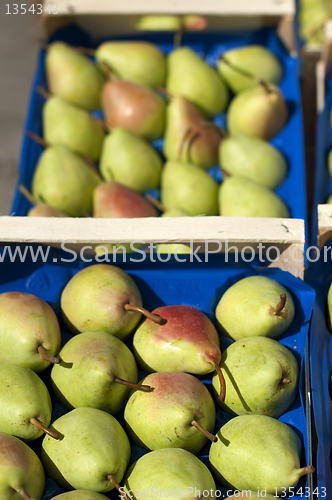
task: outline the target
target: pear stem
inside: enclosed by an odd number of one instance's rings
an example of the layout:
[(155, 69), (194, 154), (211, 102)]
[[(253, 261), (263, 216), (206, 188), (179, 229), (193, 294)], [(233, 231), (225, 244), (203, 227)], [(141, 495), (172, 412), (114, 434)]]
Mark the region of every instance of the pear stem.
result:
[(268, 94), (272, 93), (271, 89), (265, 81), (260, 81), (259, 84), (263, 87), (267, 94)]
[(172, 99), (174, 97), (167, 89), (159, 85), (155, 87), (154, 90), (161, 93), (162, 94), (166, 97), (170, 99)]
[(100, 118), (99, 118), (95, 116), (90, 115), (90, 119), (94, 121), (99, 123), (103, 128), (104, 130), (108, 132), (110, 130), (107, 125), (105, 121)]
[(42, 358), (46, 361), (53, 364), (59, 364), (61, 361), (59, 357), (50, 357), (46, 352), (45, 348), (41, 345), (40, 345), (37, 350)]
[(107, 480), (112, 483), (116, 490), (122, 495), (120, 496), (126, 500), (131, 500), (131, 499), (121, 488), (119, 484), (116, 480), (113, 475), (109, 474), (107, 476)]
[(145, 197), (152, 205), (160, 211), (163, 212), (165, 211), (165, 208), (160, 201), (159, 201), (151, 195), (149, 194), (148, 193)]
[(247, 77), (254, 79), (254, 75), (241, 68), (238, 67), (227, 60), (223, 54), (220, 58), (220, 59), (232, 69)]
[(16, 489), (16, 493), (18, 493), (23, 499), (24, 500), (33, 500), (28, 493), (24, 490), (18, 491)]
[(219, 401), (224, 401), (226, 393), (226, 387), (225, 380), (223, 374), (219, 365), (216, 361), (215, 358), (212, 357), (208, 359), (208, 362), (213, 365), (218, 375), (220, 384), (220, 394), (218, 398)]
[(284, 384), (288, 384), (292, 383), (292, 380), (291, 380), (287, 378), (283, 378), (281, 382)]
[(80, 46), (72, 46), (72, 48), (76, 51), (85, 55), (92, 56), (94, 57), (97, 50), (89, 48)]
[(24, 185), (20, 185), (19, 188), (19, 190), (23, 195), (32, 205), (36, 206), (38, 203), (37, 201)]
[(41, 430), (46, 434), (57, 440), (61, 439), (60, 438), (59, 433), (50, 429), (43, 425), (40, 421), (35, 418), (31, 418), (30, 421), (30, 423), (34, 425), (39, 429)]
[(49, 146), (49, 144), (41, 137), (37, 134), (29, 130), (26, 135), (32, 140), (44, 148), (50, 147)]
[(161, 316), (151, 313), (145, 309), (141, 307), (128, 304), (124, 305), (125, 310), (130, 311), (138, 312), (142, 314), (155, 323), (161, 325), (165, 325), (167, 322), (167, 320), (163, 319)]
[(100, 64), (104, 67), (106, 75), (107, 81), (111, 81), (113, 77), (113, 71), (111, 67), (107, 62), (104, 61)]
[(195, 141), (200, 137), (200, 133), (198, 132), (196, 132), (189, 140), (188, 142), (186, 154), (187, 156), (188, 162), (191, 162), (191, 148)]
[(230, 174), (228, 173), (220, 166), (219, 169), (221, 173), (222, 174), (224, 179), (226, 179), (230, 177)]
[(144, 392), (153, 392), (155, 388), (147, 385), (145, 385), (133, 383), (130, 382), (117, 377), (115, 377), (114, 380), (114, 382), (130, 387), (130, 388), (140, 390)]
[(188, 128), (190, 129), (187, 129), (183, 137), (179, 147), (178, 154), (178, 160), (181, 161), (181, 158), (184, 147), (185, 144), (192, 131), (192, 128)]
[(46, 89), (41, 86), (38, 86), (36, 90), (37, 90), (38, 93), (46, 99), (46, 100), (51, 98), (52, 96), (52, 94), (46, 90)]
[(185, 31), (185, 27), (182, 23), (182, 26), (175, 32), (174, 37), (174, 49), (178, 48), (182, 45), (181, 44)]
[(277, 305), (275, 309), (272, 309), (272, 313), (275, 315), (277, 315), (282, 311), (286, 304), (287, 297), (286, 293), (284, 293), (280, 295), (280, 300)]
[(191, 423), (191, 425), (197, 428), (201, 433), (211, 441), (214, 442), (215, 442), (219, 439), (217, 437), (209, 432), (200, 425), (197, 421), (193, 420)]
[(314, 466), (310, 465), (309, 465), (305, 467), (299, 472), (298, 477), (301, 477), (310, 474), (314, 473), (316, 470)]
[(86, 161), (97, 176), (100, 182), (103, 183), (104, 181), (104, 180), (101, 176), (96, 166), (93, 161), (89, 156), (85, 156), (85, 159)]

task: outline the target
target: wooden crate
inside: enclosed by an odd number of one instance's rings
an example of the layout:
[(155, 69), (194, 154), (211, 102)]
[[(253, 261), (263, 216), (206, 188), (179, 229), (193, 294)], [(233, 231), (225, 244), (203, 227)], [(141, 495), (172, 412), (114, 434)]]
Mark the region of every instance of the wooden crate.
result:
[(332, 205), (328, 204), (324, 204), (322, 205), (318, 205), (318, 226), (317, 245), (319, 249), (322, 249), (324, 245), (328, 240), (332, 238)]
[(62, 218), (5, 217), (0, 217), (0, 241), (2, 246), (20, 243), (37, 243), (60, 247), (62, 243), (66, 241), (66, 248), (71, 248), (76, 251), (88, 246), (87, 251), (91, 254), (97, 246), (105, 244), (128, 244), (134, 241), (144, 242), (146, 245), (164, 243), (192, 243), (194, 249), (200, 246), (199, 252), (205, 252), (205, 242), (209, 242), (208, 247), (210, 252), (225, 252), (226, 248), (236, 247), (239, 253), (246, 247), (253, 248), (256, 254), (260, 252), (263, 257), (270, 247), (276, 247), (280, 255), (278, 259), (270, 263), (270, 267), (278, 267), (289, 272), (302, 279), (304, 274), (304, 249), (305, 237), (303, 220), (293, 219), (246, 218), (228, 217), (147, 218), (128, 219)]
[[(154, 0), (123, 0), (122, 2), (111, 0), (56, 0), (58, 14), (43, 13), (43, 22), (48, 36), (60, 27), (75, 22), (89, 33), (94, 39), (100, 39), (107, 36), (128, 35), (136, 32), (136, 22), (141, 15), (152, 14), (173, 14), (177, 15), (190, 14), (204, 15), (207, 20), (207, 30), (214, 31), (240, 29), (257, 29), (263, 26), (270, 25), (277, 26), (279, 35), (290, 52), (296, 52), (294, 30), (295, 0), (235, 0), (231, 1), (223, 0), (173, 0), (169, 2), (162, 2)], [(49, 0), (44, 0), (44, 6), (49, 4)]]

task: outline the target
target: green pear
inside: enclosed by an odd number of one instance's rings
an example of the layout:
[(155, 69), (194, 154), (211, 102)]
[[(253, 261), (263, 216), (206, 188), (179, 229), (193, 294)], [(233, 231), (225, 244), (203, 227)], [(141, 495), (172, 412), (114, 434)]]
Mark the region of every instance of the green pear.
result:
[(102, 106), (107, 126), (111, 130), (117, 127), (125, 128), (145, 139), (151, 141), (161, 138), (164, 132), (166, 107), (165, 101), (156, 93), (150, 89), (141, 85), (124, 80), (120, 80), (109, 79), (104, 85), (102, 93)]
[(184, 97), (180, 96), (175, 96), (171, 100), (167, 108), (166, 117), (166, 123), (164, 147), (164, 155), (169, 160), (188, 162), (197, 165), (206, 170), (214, 166), (218, 163), (218, 149), (221, 139), (220, 132), (214, 124), (206, 119), (197, 107)]
[(101, 108), (100, 100), (102, 87), (105, 81), (104, 77), (97, 67), (88, 57), (74, 49), (69, 45), (60, 41), (56, 41), (51, 44), (48, 49), (45, 62), (46, 68), (46, 76), (49, 90), (53, 95), (57, 95), (76, 105), (91, 111)]
[(250, 45), (248, 46), (229, 50), (224, 53), (219, 60), (217, 65), (220, 75), (233, 92), (237, 93), (257, 85), (261, 80), (273, 84), (279, 84), (283, 76), (283, 69), (282, 65), (276, 56), (269, 50), (265, 47), (257, 45)]
[(140, 16), (137, 21), (135, 25), (136, 29), (142, 31), (176, 31), (180, 29), (183, 25), (182, 20), (180, 16), (163, 14), (157, 14), (155, 15), (148, 15)]
[(67, 284), (62, 293), (61, 300), (62, 313), (67, 326), (72, 333), (91, 331), (104, 331), (124, 340), (132, 333), (140, 320), (142, 314), (134, 310), (128, 310), (128, 308), (142, 307), (142, 300), (141, 295), (135, 283), (128, 273), (117, 267), (105, 264), (96, 264), (79, 271)]
[(279, 337), (289, 328), (295, 317), (295, 306), (290, 292), (282, 285), (273, 279), (263, 276), (251, 276), (238, 281), (232, 285), (222, 296), (217, 306), (215, 313), (219, 328), (222, 334), (237, 340), (249, 337), (263, 336), (275, 339)]
[[(296, 397), (298, 388), (299, 367), (296, 360), (291, 351), (275, 340), (264, 337), (251, 337), (236, 341), (224, 351), (221, 358), (220, 367), (223, 372), (227, 389), (224, 401), (217, 400), (220, 407), (232, 415), (255, 414), (260, 414), (278, 418), (291, 406)], [(218, 399), (220, 392), (219, 377), (215, 374), (213, 378), (213, 385), (215, 393)]]
[(96, 492), (85, 490), (76, 490), (64, 493), (51, 498), (53, 499), (50, 500), (108, 500), (106, 499), (108, 498), (103, 495)]
[(47, 474), (61, 487), (65, 489), (85, 489), (103, 493), (112, 490), (121, 481), (128, 466), (131, 452), (129, 441), (126, 434), (120, 424), (112, 415), (95, 408), (77, 408), (59, 418), (50, 426), (61, 435), (61, 440), (56, 440), (46, 435), (42, 442), (41, 459)]
[(185, 211), (185, 210), (175, 207), (172, 208), (167, 210), (165, 210), (161, 215), (161, 217), (167, 217), (165, 218), (172, 217), (185, 217), (189, 216), (188, 212)]
[(108, 41), (101, 44), (97, 49), (95, 55), (96, 59), (99, 63), (106, 62), (118, 77), (153, 89), (157, 86), (164, 86), (166, 77), (166, 60), (164, 55), (156, 45), (152, 43), (144, 41)]
[[(115, 414), (124, 409), (130, 393), (130, 388), (142, 387), (137, 385), (137, 369), (135, 360), (133, 355), (126, 345), (119, 339), (105, 332), (85, 332), (77, 335), (67, 342), (60, 352), (61, 363), (53, 366), (51, 377), (54, 391), (58, 400), (70, 409), (81, 407), (91, 407), (103, 410), (111, 414)], [(153, 390), (147, 389), (144, 385), (142, 390)]]
[[(332, 322), (332, 284), (331, 284), (328, 291), (327, 300), (328, 309), (329, 323), (330, 328), (331, 328)], [(331, 204), (332, 202), (332, 194), (331, 196)]]
[(176, 496), (194, 499), (203, 498), (214, 498), (216, 487), (212, 475), (208, 469), (196, 456), (185, 450), (181, 449), (173, 449), (167, 448), (150, 452), (138, 459), (129, 469), (125, 476), (123, 492), (130, 493), (135, 500), (141, 499), (147, 490), (149, 498), (155, 496), (157, 491), (161, 496), (166, 497), (166, 492), (176, 492)]
[(40, 500), (43, 493), (45, 482), (45, 476), (42, 464), (33, 450), (27, 445), (20, 440), (8, 434), (0, 432), (0, 494), (1, 500)]
[(226, 108), (229, 96), (227, 87), (221, 79), (215, 69), (210, 66), (190, 48), (186, 47), (180, 47), (171, 52), (167, 59), (167, 76), (166, 87), (168, 92), (174, 96), (179, 95), (185, 97), (199, 108), (208, 117), (212, 117), (223, 112)]
[(136, 444), (143, 446), (149, 450), (154, 450), (164, 448), (183, 448), (195, 454), (199, 452), (209, 439), (214, 441), (215, 437), (211, 434), (215, 425), (215, 408), (213, 400), (209, 392), (202, 382), (195, 377), (186, 373), (176, 372), (152, 373), (143, 380), (144, 384), (154, 387), (154, 391), (150, 393), (139, 391), (134, 391), (129, 398), (125, 410), (124, 416), (129, 434)]
[(269, 140), (279, 133), (287, 123), (289, 114), (286, 102), (280, 90), (277, 86), (270, 84), (268, 85), (262, 82), (261, 84), (240, 93), (232, 100), (228, 110), (227, 119), (227, 123), (228, 129), (231, 135), (235, 135), (242, 133), (264, 139)]
[(96, 187), (93, 194), (93, 216), (99, 218), (103, 217), (110, 218), (126, 218), (149, 217), (157, 217), (158, 213), (154, 206), (147, 201), (144, 197), (131, 189), (115, 181), (112, 180), (107, 182), (103, 183)]
[(327, 160), (328, 166), (328, 171), (331, 178), (332, 176), (332, 148), (329, 152)]
[(191, 251), (190, 246), (183, 244), (176, 243), (174, 244), (160, 244), (156, 245), (156, 250), (157, 254), (179, 254), (191, 254)]
[(101, 174), (106, 181), (110, 180), (114, 180), (142, 194), (153, 189), (159, 188), (161, 175), (162, 164), (162, 160), (157, 152), (143, 139), (126, 129), (118, 127), (105, 137), (102, 148), (100, 162), (100, 170)]
[(168, 161), (165, 165), (162, 173), (161, 188), (161, 200), (166, 209), (179, 208), (193, 216), (200, 215), (218, 215), (218, 190), (219, 186), (217, 182), (198, 166), (187, 163), (172, 161)]
[(219, 189), (219, 212), (221, 216), (250, 217), (290, 218), (289, 210), (283, 200), (270, 189), (244, 177), (236, 176), (231, 176), (224, 180)]
[(61, 145), (47, 147), (42, 154), (35, 169), (32, 182), (32, 191), (33, 195), (37, 201), (48, 205), (54, 209), (73, 217), (80, 217), (92, 212), (92, 198), (93, 192), (100, 182), (98, 174), (94, 171), (86, 160), (66, 147)]
[(8, 433), (26, 441), (31, 441), (40, 437), (43, 433), (42, 427), (48, 427), (51, 421), (52, 406), (49, 393), (44, 383), (34, 371), (23, 366), (12, 364), (0, 364), (0, 432), (4, 432)]
[(327, 204), (332, 204), (332, 194), (327, 198), (326, 203)]
[(210, 450), (210, 462), (217, 481), (222, 485), (228, 488), (238, 490), (250, 490), (257, 491), (266, 489), (269, 494), (279, 494), (291, 487), (296, 486), (301, 476), (315, 471), (312, 466), (300, 468), (300, 461), (302, 453), (302, 444), (298, 436), (290, 426), (275, 419), (264, 415), (242, 415), (234, 418), (227, 422), (217, 433), (218, 441), (212, 444)]
[(159, 324), (152, 318), (147, 318), (136, 330), (133, 340), (133, 345), (135, 357), (142, 369), (148, 372), (167, 372), (171, 371), (192, 373), (198, 375), (203, 375), (209, 373), (216, 369), (220, 377), (222, 389), (220, 395), (223, 399), (224, 387), (224, 380), (219, 365), (221, 357), (219, 336), (213, 324), (206, 315), (194, 307), (185, 305), (171, 305), (157, 308), (153, 311), (153, 315), (163, 319)]
[(26, 216), (39, 217), (67, 217), (67, 215), (63, 213), (44, 203), (39, 203), (26, 188), (24, 185), (19, 185), (19, 190), (23, 195), (33, 206), (28, 212)]
[(60, 145), (65, 146), (75, 152), (88, 157), (95, 161), (99, 159), (102, 143), (105, 133), (103, 124), (99, 120), (94, 118), (85, 110), (77, 106), (66, 101), (57, 95), (48, 99), (43, 108), (43, 133), (45, 141), (50, 145)]
[(259, 138), (241, 134), (237, 136), (231, 136), (221, 141), (219, 148), (219, 162), (223, 170), (231, 176), (242, 176), (264, 186), (273, 190), (280, 186), (287, 176), (287, 163), (284, 157), (279, 150), (264, 140)]
[(26, 293), (16, 292), (5, 292), (0, 295), (0, 336), (1, 340), (0, 363), (13, 364), (18, 364), (30, 368), (38, 373), (46, 369), (52, 363), (60, 361), (54, 357), (59, 353), (61, 342), (61, 336), (59, 324), (56, 316), (53, 310), (45, 301), (34, 295)]

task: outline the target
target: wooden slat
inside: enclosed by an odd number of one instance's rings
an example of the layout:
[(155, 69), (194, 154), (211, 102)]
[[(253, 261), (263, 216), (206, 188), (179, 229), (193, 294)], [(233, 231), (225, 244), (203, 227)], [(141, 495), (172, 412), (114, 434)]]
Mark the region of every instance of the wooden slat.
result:
[(317, 240), (318, 248), (321, 249), (328, 240), (332, 238), (332, 205), (328, 204), (318, 205), (318, 233)]
[[(260, 252), (264, 258), (267, 248), (276, 247), (280, 255), (279, 259), (271, 263), (270, 267), (278, 267), (289, 272), (302, 279), (304, 271), (304, 221), (295, 219), (278, 219), (223, 217), (162, 218), (126, 219), (95, 219), (11, 217), (0, 217), (0, 241), (2, 245), (20, 243), (37, 243), (60, 247), (64, 242), (66, 247), (78, 251), (84, 246), (89, 245), (92, 254), (96, 246), (107, 244), (127, 244), (133, 242), (140, 242), (147, 245), (151, 243), (192, 243), (195, 250), (199, 246), (202, 253), (206, 250), (206, 241), (210, 252), (215, 251), (224, 252), (231, 247), (236, 247), (239, 253), (245, 247), (253, 249), (256, 254)], [(275, 258), (272, 252), (271, 260)]]
[[(166, 2), (161, 2), (154, 0), (125, 0), (121, 1), (113, 0), (56, 0), (58, 11), (60, 15), (75, 14), (147, 14), (151, 13), (165, 14), (169, 13), (180, 14), (194, 13), (209, 14), (242, 15), (294, 15), (295, 11), (295, 0), (219, 0), (170, 0)], [(47, 0), (44, 5), (49, 3)]]

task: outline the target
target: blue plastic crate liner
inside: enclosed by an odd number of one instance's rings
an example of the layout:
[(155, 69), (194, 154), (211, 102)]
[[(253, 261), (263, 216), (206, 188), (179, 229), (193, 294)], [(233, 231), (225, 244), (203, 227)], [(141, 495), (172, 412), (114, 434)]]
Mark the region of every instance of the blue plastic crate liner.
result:
[[(131, 262), (117, 264), (132, 276), (141, 291), (144, 305), (149, 310), (165, 305), (178, 304), (187, 304), (198, 308), (203, 312), (215, 323), (214, 311), (223, 293), (235, 282), (250, 275), (261, 274), (277, 280), (290, 290), (294, 299), (296, 310), (296, 317), (288, 331), (279, 339), (281, 343), (291, 349), (300, 364), (300, 374), (299, 393), (293, 406), (279, 419), (293, 427), (304, 444), (304, 451), (301, 462), (302, 467), (308, 463), (307, 425), (305, 411), (305, 368), (304, 355), (307, 342), (309, 325), (315, 297), (314, 290), (294, 276), (278, 269), (254, 268), (247, 265), (234, 267), (224, 263), (219, 256), (214, 256), (206, 263), (191, 262), (179, 263), (173, 260), (166, 263), (154, 262), (135, 263)], [(60, 298), (62, 290), (71, 277), (85, 266), (79, 260), (69, 264), (68, 260), (73, 258), (66, 253), (57, 249), (50, 249), (46, 263), (40, 257), (34, 263), (28, 250), (25, 262), (11, 261), (7, 254), (1, 265), (0, 292), (17, 291), (32, 293), (42, 298), (50, 304), (59, 318), (63, 337), (63, 344), (71, 338), (62, 321), (60, 309)], [(42, 500), (48, 500), (61, 491), (52, 480), (48, 479)], [(216, 432), (231, 417), (218, 407), (217, 415)], [(302, 478), (298, 486), (294, 488), (295, 495), (291, 498), (299, 500), (303, 497), (307, 478)], [(68, 410), (57, 403), (54, 404), (53, 421)], [(133, 445), (132, 454), (132, 462), (146, 452), (141, 448)], [(198, 455), (208, 466), (208, 445)], [(41, 375), (51, 391), (49, 369)], [(221, 350), (223, 351), (230, 343), (229, 339), (221, 337)], [(203, 378), (203, 382), (211, 389), (211, 375)], [(42, 438), (33, 443), (33, 447), (38, 453)], [(120, 423), (124, 425), (123, 414), (118, 415)], [(111, 492), (109, 497), (114, 498), (115, 493)], [(131, 338), (126, 342), (130, 346)], [(67, 258), (67, 262), (60, 261)], [(225, 489), (221, 493), (225, 495)]]
[[(289, 172), (285, 181), (276, 191), (288, 206), (292, 217), (305, 220), (307, 228), (307, 214), (304, 147), (301, 98), (298, 78), (299, 62), (297, 58), (290, 56), (276, 35), (273, 29), (266, 28), (252, 33), (224, 34), (197, 33), (184, 35), (183, 45), (189, 45), (208, 61), (212, 66), (216, 66), (218, 57), (224, 52), (232, 48), (253, 44), (263, 45), (270, 49), (280, 60), (284, 68), (284, 78), (280, 85), (282, 91), (286, 99), (290, 113), (289, 120), (285, 128), (270, 142), (280, 150), (287, 160)], [(33, 175), (42, 148), (25, 136), (23, 142), (19, 172), (19, 177), (11, 214), (18, 216), (25, 216), (29, 208), (29, 203), (18, 190), (19, 184), (23, 184), (30, 189)], [(46, 87), (45, 68), (45, 51), (41, 50), (38, 61), (38, 67), (33, 84), (27, 120), (25, 130), (31, 130), (40, 135), (42, 134), (42, 108), (45, 100), (35, 91), (38, 85)], [(58, 31), (51, 40), (59, 39), (75, 45), (89, 46), (89, 37), (74, 25)], [(154, 42), (166, 53), (170, 52), (173, 46), (172, 35), (165, 33), (146, 34), (142, 33), (125, 39), (142, 39)], [(215, 118), (216, 123), (223, 126), (225, 122), (225, 115), (220, 115)], [(214, 168), (210, 172), (217, 180), (221, 180), (219, 172)], [(158, 140), (153, 145), (161, 152), (163, 140)]]

